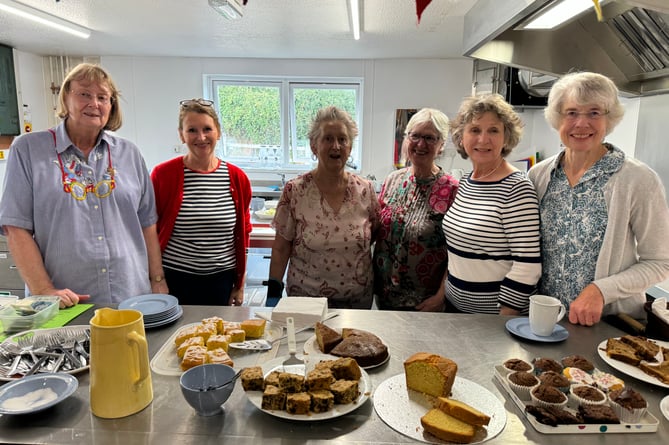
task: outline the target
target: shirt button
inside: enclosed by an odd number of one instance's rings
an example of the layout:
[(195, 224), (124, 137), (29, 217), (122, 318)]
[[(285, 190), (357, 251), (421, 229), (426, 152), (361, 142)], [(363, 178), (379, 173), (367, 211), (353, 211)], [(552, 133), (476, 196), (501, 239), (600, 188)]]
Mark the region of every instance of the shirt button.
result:
[(103, 240), (103, 237), (102, 236), (98, 236), (98, 240), (101, 241)]
[(107, 269), (106, 268), (102, 268), (101, 271), (101, 273), (106, 273), (107, 271)]
[(96, 206), (95, 204), (94, 209), (97, 210), (99, 206), (97, 204)]

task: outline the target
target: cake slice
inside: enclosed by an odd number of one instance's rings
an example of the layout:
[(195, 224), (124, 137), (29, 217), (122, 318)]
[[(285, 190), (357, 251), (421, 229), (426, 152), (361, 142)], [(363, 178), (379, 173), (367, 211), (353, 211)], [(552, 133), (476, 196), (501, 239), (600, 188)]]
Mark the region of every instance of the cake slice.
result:
[(466, 443), (470, 443), (474, 437), (475, 431), (475, 427), (456, 418), (445, 413), (439, 409), (433, 408), (428, 413), (421, 417), (421, 424), (426, 431), (438, 438), (449, 442)]
[(658, 365), (652, 365), (645, 362), (640, 362), (639, 368), (646, 373), (657, 378), (663, 382), (669, 385), (669, 360), (665, 361)]
[(338, 344), (344, 339), (338, 332), (324, 324), (318, 321), (315, 326), (315, 333), (317, 342), (320, 350), (324, 353), (328, 353)]
[(418, 352), (407, 359), (404, 363), (406, 382), (407, 388), (427, 394), (436, 397), (448, 397), (454, 384), (457, 371), (457, 365), (454, 361), (438, 355), (425, 352)]
[(620, 338), (621, 341), (631, 346), (636, 351), (636, 355), (642, 359), (648, 361), (657, 362), (657, 357), (660, 352), (660, 347), (655, 343), (643, 337), (627, 335)]
[(606, 346), (606, 354), (611, 358), (637, 367), (641, 359), (636, 354), (636, 352), (634, 348), (628, 344), (614, 338), (608, 338)]
[(452, 416), (469, 424), (481, 426), (488, 425), (490, 421), (490, 417), (484, 413), (470, 406), (463, 402), (457, 400), (444, 397), (439, 397), (437, 400), (437, 408)]

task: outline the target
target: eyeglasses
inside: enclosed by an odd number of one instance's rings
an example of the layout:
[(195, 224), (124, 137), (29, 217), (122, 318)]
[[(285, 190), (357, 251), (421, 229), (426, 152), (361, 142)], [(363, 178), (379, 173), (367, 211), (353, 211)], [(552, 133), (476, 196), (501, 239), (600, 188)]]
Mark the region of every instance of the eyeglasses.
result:
[(72, 178), (78, 176), (70, 167), (67, 173), (60, 153), (58, 153), (58, 160), (61, 168), (63, 189), (65, 193), (71, 194), (73, 198), (79, 201), (83, 201), (86, 197), (89, 191), (99, 198), (104, 198), (110, 196), (115, 187), (115, 181), (111, 155), (109, 147), (107, 147), (108, 155), (108, 167), (103, 177), (105, 178), (96, 184), (90, 183), (83, 183)]
[(433, 145), (437, 143), (441, 138), (442, 137), (437, 137), (430, 135), (422, 135), (415, 133), (409, 132), (407, 136), (411, 142), (418, 143), (421, 139), (424, 140), (427, 145)]
[(199, 105), (207, 107), (213, 107), (214, 102), (210, 100), (202, 99), (191, 99), (189, 100), (184, 100), (180, 101), (180, 104), (181, 108), (184, 108), (195, 105)]
[(92, 103), (95, 99), (99, 103), (103, 105), (108, 105), (113, 102), (113, 98), (109, 95), (105, 94), (95, 94), (89, 91), (85, 90), (79, 90), (75, 91), (70, 89), (70, 93), (71, 93), (80, 101), (84, 103)]
[(571, 121), (576, 121), (580, 116), (584, 116), (587, 120), (599, 120), (605, 115), (609, 114), (608, 110), (606, 112), (599, 110), (593, 110), (585, 112), (578, 112), (573, 110), (569, 110), (560, 114), (566, 119), (564, 120)]

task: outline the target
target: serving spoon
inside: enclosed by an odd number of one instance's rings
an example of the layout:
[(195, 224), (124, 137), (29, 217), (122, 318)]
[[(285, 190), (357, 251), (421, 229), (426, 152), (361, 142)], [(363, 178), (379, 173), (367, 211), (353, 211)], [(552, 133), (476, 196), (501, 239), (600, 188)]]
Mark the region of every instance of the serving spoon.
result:
[(211, 391), (215, 390), (220, 389), (226, 386), (234, 383), (240, 377), (242, 370), (241, 368), (230, 380), (224, 383), (216, 385), (210, 385), (206, 387), (202, 388), (200, 388), (197, 390), (201, 392), (206, 391)]

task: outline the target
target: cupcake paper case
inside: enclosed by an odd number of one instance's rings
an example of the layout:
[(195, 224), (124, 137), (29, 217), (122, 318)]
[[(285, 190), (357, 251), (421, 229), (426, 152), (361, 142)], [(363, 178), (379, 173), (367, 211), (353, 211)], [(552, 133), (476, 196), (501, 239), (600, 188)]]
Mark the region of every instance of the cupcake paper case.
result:
[(609, 404), (614, 411), (618, 416), (621, 422), (628, 423), (638, 423), (646, 412), (647, 408), (647, 403), (638, 392), (630, 388), (624, 388), (620, 390), (611, 391), (608, 396)]
[(506, 377), (507, 381), (510, 387), (522, 401), (530, 398), (530, 390), (539, 384), (539, 379), (533, 374), (528, 372), (519, 371), (510, 373)]
[(531, 389), (530, 394), (533, 404), (538, 406), (549, 407), (564, 408), (568, 401), (568, 397), (563, 392), (556, 388), (548, 385), (541, 384)]
[(574, 406), (583, 405), (603, 405), (607, 403), (607, 396), (601, 390), (589, 385), (578, 384), (580, 385), (572, 385), (569, 392), (569, 396)]

